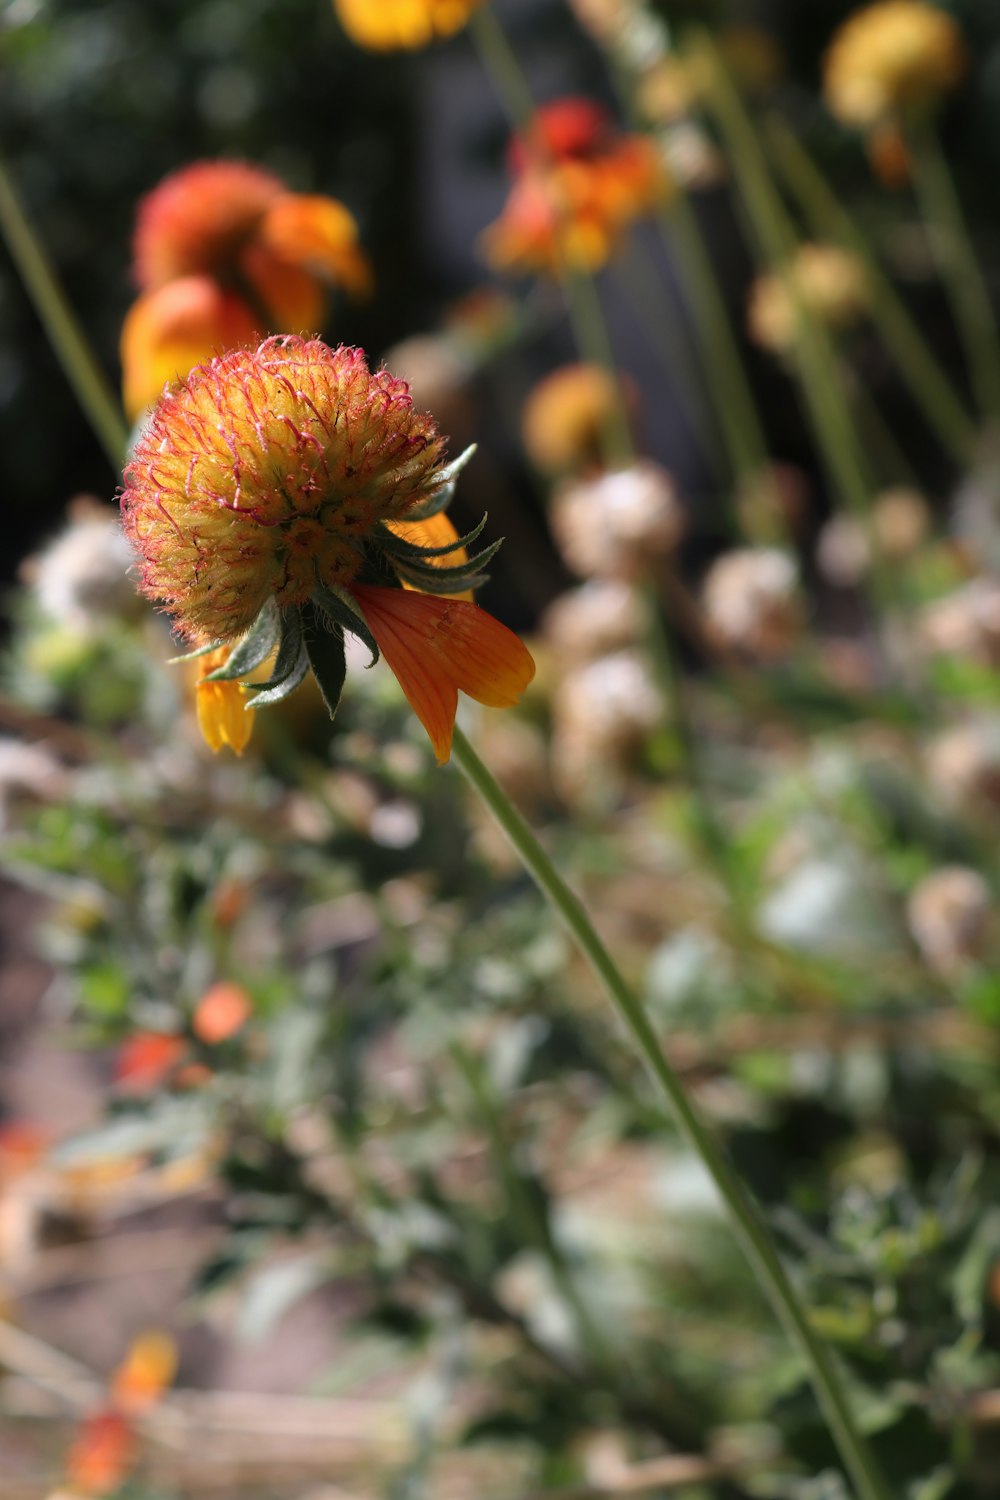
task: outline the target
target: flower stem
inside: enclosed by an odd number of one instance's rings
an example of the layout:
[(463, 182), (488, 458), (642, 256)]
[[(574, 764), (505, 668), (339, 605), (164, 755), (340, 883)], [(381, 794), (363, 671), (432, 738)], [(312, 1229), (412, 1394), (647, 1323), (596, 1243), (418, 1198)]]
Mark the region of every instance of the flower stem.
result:
[(460, 729), (456, 728), (453, 749), (456, 763), (502, 829), (531, 876), (565, 924), (594, 973), (646, 1067), (667, 1108), (670, 1117), (713, 1180), (736, 1235), (775, 1312), (805, 1362), (819, 1402), (846, 1469), (861, 1500), (889, 1500), (889, 1492), (872, 1453), (856, 1422), (839, 1370), (827, 1346), (812, 1327), (807, 1307), (802, 1303), (757, 1208), (678, 1079), (643, 1008), (598, 935), (583, 904), (567, 884), (531, 829), (508, 799)]
[(664, 239), (676, 252), (708, 358), (711, 385), (717, 386), (717, 410), (735, 476), (748, 485), (769, 463), (766, 441), (752, 390), (695, 210), (683, 185), (677, 183), (673, 200), (661, 212), (660, 221)]
[(930, 123), (917, 134), (913, 142), (916, 188), (928, 223), (937, 236), (939, 266), (960, 335), (982, 417), (1000, 421), (1000, 351), (995, 314), (970, 239), (968, 228), (948, 163)]
[(797, 200), (819, 233), (834, 239), (863, 262), (872, 294), (871, 314), (900, 373), (937, 436), (958, 463), (967, 462), (975, 436), (975, 424), (954, 391), (951, 381), (940, 365), (892, 283), (880, 267), (864, 233), (843, 206), (799, 138), (784, 121), (775, 116), (767, 122), (767, 138), (777, 165)]
[(102, 371), (96, 361), (57, 279), (50, 261), (21, 203), (13, 179), (0, 159), (0, 230), (32, 300), (53, 349), (74, 392), (114, 470), (119, 472), (128, 442), (128, 431), (115, 398)]

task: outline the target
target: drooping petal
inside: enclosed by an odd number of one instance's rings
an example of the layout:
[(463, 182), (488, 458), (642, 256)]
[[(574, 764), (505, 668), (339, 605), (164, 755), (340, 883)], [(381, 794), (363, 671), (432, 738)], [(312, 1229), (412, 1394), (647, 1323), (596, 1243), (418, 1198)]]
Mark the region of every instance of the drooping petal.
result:
[(221, 648), (195, 659), (199, 675), (195, 690), (197, 719), (203, 738), (216, 754), (226, 745), (241, 756), (249, 741), (253, 730), (254, 715), (246, 711), (246, 694), (239, 681), (205, 681), (206, 676), (227, 662), (230, 654), (228, 648)]
[(182, 278), (140, 296), (127, 314), (122, 330), (120, 352), (123, 371), (123, 399), (130, 419), (134, 419), (157, 399), (166, 384), (183, 378), (196, 366), (216, 354), (257, 343), (261, 331), (251, 309), (239, 297), (222, 289), (209, 275), (195, 275)]
[[(453, 541), (457, 543), (459, 534), (445, 511), (439, 513), (426, 519), (393, 521), (387, 523), (389, 529), (404, 540), (417, 546), (439, 548)], [(442, 557), (427, 559), (433, 565), (454, 566), (468, 561), (467, 549), (456, 546), (455, 550)]]
[(508, 707), (515, 704), (534, 675), (534, 663), (525, 646), (514, 633), (476, 605), (466, 601), (365, 585), (352, 590), (383, 655), (428, 733), (439, 763), (449, 759), (459, 689), (487, 706)]
[(285, 261), (342, 286), (353, 296), (368, 296), (372, 290), (373, 278), (370, 262), (360, 246), (358, 224), (350, 212), (339, 200), (319, 195), (301, 195), (288, 193), (277, 199), (264, 216), (259, 231), (261, 242)]

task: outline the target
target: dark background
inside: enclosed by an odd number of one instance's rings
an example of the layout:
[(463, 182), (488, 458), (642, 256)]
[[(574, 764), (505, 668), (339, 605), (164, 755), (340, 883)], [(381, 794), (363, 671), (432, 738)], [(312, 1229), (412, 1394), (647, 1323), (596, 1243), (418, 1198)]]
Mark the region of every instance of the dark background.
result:
[[(240, 156), (278, 171), (293, 188), (338, 195), (355, 211), (377, 271), (377, 294), (366, 306), (337, 305), (323, 334), (332, 340), (362, 344), (374, 360), (398, 338), (433, 327), (445, 305), (488, 278), (476, 258), (475, 239), (504, 201), (506, 124), (467, 35), (417, 55), (367, 55), (344, 39), (327, 0), (181, 0), (157, 5), (141, 0), (5, 0), (0, 7), (0, 145), (102, 365), (118, 379), (117, 338), (130, 299), (129, 248), (135, 204), (162, 176), (192, 159)], [(4, 578), (12, 577), (19, 559), (55, 526), (69, 496), (84, 491), (111, 498), (116, 482), (73, 398), (4, 249), (0, 247), (0, 447), (5, 519)], [(772, 28), (789, 58), (784, 102), (845, 185), (862, 198), (873, 191), (860, 149), (825, 118), (817, 101), (818, 64), (830, 32), (851, 7), (838, 0), (776, 0), (773, 4), (664, 6), (676, 15), (756, 20)], [(975, 61), (975, 80), (946, 121), (947, 138), (988, 267), (1000, 264), (996, 181), (1000, 165), (1000, 7), (992, 0), (955, 0)], [(538, 374), (573, 355), (566, 323), (544, 298), (549, 314), (535, 321), (524, 344), (481, 375), (477, 383), (480, 434), (501, 487), (526, 495), (529, 516), (538, 510), (516, 445), (519, 400)], [(573, 91), (612, 97), (603, 66), (562, 0), (498, 0), (497, 6), (541, 99)], [(694, 503), (710, 495), (710, 468), (615, 281), (606, 277), (605, 295), (622, 363), (639, 380), (651, 420), (644, 435), (652, 451), (674, 469)], [(811, 459), (794, 401), (770, 364), (752, 361), (775, 453), (809, 465)], [(707, 194), (699, 205), (737, 315), (749, 270), (727, 194)], [(924, 314), (948, 353), (947, 322), (933, 293)], [(545, 583), (521, 586), (526, 611), (540, 603)], [(551, 560), (541, 523), (537, 535), (541, 580)]]

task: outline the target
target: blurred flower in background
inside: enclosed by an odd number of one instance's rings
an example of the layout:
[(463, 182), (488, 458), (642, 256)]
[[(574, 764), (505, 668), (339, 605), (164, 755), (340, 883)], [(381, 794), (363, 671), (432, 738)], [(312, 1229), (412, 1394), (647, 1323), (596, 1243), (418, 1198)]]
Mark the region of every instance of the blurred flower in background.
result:
[(654, 143), (646, 136), (621, 133), (603, 106), (584, 98), (569, 97), (539, 108), (529, 137), (513, 139), (507, 160), (515, 178), (500, 218), (483, 232), (481, 242), (486, 260), (495, 270), (516, 273), (548, 273), (557, 276), (568, 270), (598, 271), (620, 247), (628, 227), (667, 199), (670, 190), (667, 169)]
[(377, 51), (418, 50), (434, 41), (454, 34), (464, 26), (472, 12), (484, 0), (333, 0), (334, 9), (347, 35), (360, 46)]
[(280, 179), (246, 162), (198, 162), (167, 177), (139, 206), (134, 243), (134, 277), (142, 293), (125, 320), (121, 341), (125, 405), (134, 418), (158, 396), (165, 383), (182, 377), (206, 357), (248, 344), (270, 332), (317, 332), (324, 321), (328, 287), (339, 287), (355, 297), (368, 295), (372, 287), (371, 266), (359, 243), (358, 224), (344, 205), (328, 196), (291, 194)]
[(961, 80), (969, 62), (956, 20), (940, 8), (919, 0), (883, 0), (851, 15), (837, 32), (826, 54), (824, 73), (824, 97), (831, 112), (844, 124), (866, 131), (896, 119), (908, 120), (932, 113)]

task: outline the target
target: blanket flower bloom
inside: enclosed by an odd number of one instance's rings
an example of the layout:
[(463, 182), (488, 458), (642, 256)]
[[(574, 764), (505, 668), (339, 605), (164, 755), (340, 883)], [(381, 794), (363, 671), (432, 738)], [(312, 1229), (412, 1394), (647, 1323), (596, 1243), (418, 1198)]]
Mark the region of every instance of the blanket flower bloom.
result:
[(572, 97), (553, 102), (538, 111), (531, 133), (512, 142), (508, 160), (515, 179), (501, 216), (483, 232), (482, 243), (487, 262), (496, 270), (517, 273), (597, 271), (613, 256), (632, 222), (653, 210), (669, 193), (669, 176), (655, 144), (645, 136), (620, 134), (605, 109), (588, 100)]
[(167, 381), (178, 378), (213, 353), (252, 343), (268, 331), (314, 330), (323, 321), (327, 286), (338, 286), (354, 297), (371, 291), (371, 267), (359, 243), (357, 223), (344, 205), (329, 197), (290, 193), (278, 177), (244, 162), (210, 161), (193, 164), (169, 176), (140, 203), (135, 234), (133, 276), (142, 293), (126, 317), (121, 341), (125, 402), (131, 416), (136, 416), (157, 397)]
[(447, 37), (461, 30), (482, 0), (333, 0), (335, 12), (345, 32), (358, 46), (377, 51), (418, 50), (439, 39)]
[(887, 121), (906, 120), (932, 112), (960, 81), (967, 68), (967, 53), (957, 24), (949, 14), (923, 0), (880, 0), (848, 17), (833, 38), (824, 61), (824, 96), (831, 113), (845, 125), (866, 131)]
[[(490, 706), (513, 706), (534, 673), (531, 657), (517, 636), (462, 595), (477, 584), (500, 543), (467, 554), (483, 524), (461, 539), (443, 513), (468, 453), (447, 465), (443, 442), (430, 416), (414, 411), (408, 386), (385, 371), (370, 373), (362, 352), (289, 335), (217, 357), (165, 392), (140, 436), (124, 476), (123, 525), (139, 561), (141, 592), (159, 601), (202, 655), (231, 645), (226, 661), (202, 681), (238, 683), (276, 653), (271, 678), (246, 685), (254, 706), (284, 698), (313, 669), (332, 715), (336, 708), (345, 676), (344, 631), (356, 634), (375, 657), (383, 653), (430, 738), (439, 762), (449, 757), (459, 689)], [(233, 706), (228, 697), (212, 727), (225, 742), (222, 721)]]

